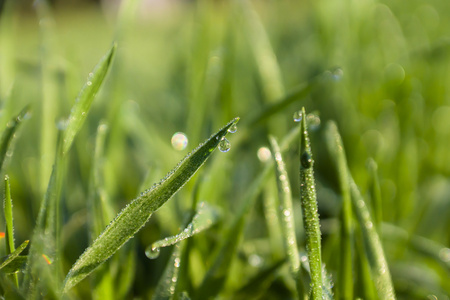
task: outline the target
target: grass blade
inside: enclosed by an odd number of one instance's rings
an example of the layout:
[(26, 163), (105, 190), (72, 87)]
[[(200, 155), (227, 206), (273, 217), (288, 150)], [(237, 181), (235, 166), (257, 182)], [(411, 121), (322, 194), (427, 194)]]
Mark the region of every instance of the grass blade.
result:
[[(14, 238), (13, 216), (12, 209), (12, 203), (9, 178), (6, 174), (5, 179), (5, 185), (4, 208), (4, 213), (6, 224), (5, 240), (6, 244), (6, 254), (9, 255), (15, 251)], [(12, 277), (14, 283), (18, 288), (18, 278), (16, 273)]]
[[(23, 256), (19, 255), (20, 256), (17, 256), (13, 259), (8, 264), (1, 268), (1, 272), (5, 273), (6, 274), (17, 275), (16, 273), (24, 269), (26, 264), (27, 256)], [(18, 287), (17, 284), (16, 287)]]
[(374, 159), (370, 158), (368, 162), (368, 169), (371, 176), (370, 188), (370, 192), (372, 201), (372, 207), (374, 214), (375, 224), (380, 235), (381, 229), (381, 223), (383, 218), (382, 215), (382, 201), (380, 185), (379, 178), (377, 171), (378, 167)]
[(143, 193), (123, 209), (104, 231), (80, 257), (69, 272), (65, 281), (63, 291), (66, 292), (87, 276), (96, 268), (104, 262), (112, 255), (142, 227), (147, 222), (151, 215), (176, 193), (195, 173), (203, 164), (219, 144), (228, 132), (228, 129), (240, 119), (238, 117), (230, 122), (218, 132), (210, 138), (182, 160), (162, 181)]
[(326, 135), (328, 149), (332, 157), (334, 157), (335, 166), (337, 170), (342, 201), (342, 208), (340, 216), (340, 252), (338, 281), (338, 285), (336, 291), (337, 298), (353, 299), (353, 290), (352, 257), (353, 244), (352, 239), (352, 213), (350, 191), (348, 180), (347, 162), (346, 159), (342, 140), (338, 132), (337, 125), (331, 121), (327, 124)]
[(157, 300), (172, 299), (175, 293), (180, 269), (181, 261), (180, 257), (183, 252), (184, 247), (185, 243), (182, 243), (175, 245), (172, 253), (171, 257), (167, 263), (164, 273), (161, 277), (159, 281), (152, 299)]
[(360, 225), (366, 253), (368, 257), (372, 272), (372, 276), (376, 286), (379, 298), (382, 299), (395, 299), (395, 293), (390, 273), (381, 242), (377, 233), (368, 208), (358, 188), (351, 175), (349, 177), (352, 199), (352, 203)]
[(16, 249), (12, 253), (5, 257), (3, 261), (0, 265), (0, 270), (1, 270), (11, 263), (15, 260), (16, 260), (19, 255), (24, 251), (30, 241), (26, 240)]
[(280, 202), (280, 210), (282, 218), (281, 219), (285, 247), (290, 264), (290, 270), (292, 275), (296, 282), (298, 294), (300, 298), (304, 298), (303, 294), (304, 292), (303, 282), (300, 275), (300, 264), (295, 229), (294, 213), (292, 199), (291, 189), (288, 176), (286, 169), (277, 140), (273, 137), (269, 135), (269, 139), (272, 150), (272, 155), (276, 164), (276, 171)]
[(322, 299), (322, 269), (321, 264), (321, 236), (315, 186), (313, 168), (314, 162), (312, 158), (312, 154), (308, 135), (305, 110), (303, 107), (301, 112), (300, 131), (300, 187), (301, 201), (306, 238), (306, 247), (308, 254), (311, 278), (311, 298), (315, 300)]
[(197, 211), (191, 222), (190, 222), (182, 232), (174, 236), (162, 239), (153, 243), (147, 247), (146, 252), (147, 257), (152, 258), (156, 258), (159, 254), (160, 248), (169, 246), (177, 243), (194, 235), (207, 229), (213, 225), (218, 221), (220, 215), (218, 211), (213, 207), (209, 205), (205, 202), (201, 202), (198, 206)]
[(94, 69), (88, 76), (87, 81), (81, 90), (72, 109), (68, 120), (68, 124), (64, 134), (62, 149), (63, 156), (69, 150), (76, 135), (82, 126), (87, 116), (87, 114), (96, 95), (100, 88), (111, 65), (117, 46), (115, 43), (107, 53), (103, 56)]
[(19, 126), (25, 118), (29, 110), (29, 106), (26, 106), (18, 115), (9, 121), (4, 132), (2, 134), (0, 142), (0, 171), (1, 171), (5, 162), (6, 155), (9, 148), (14, 135), (17, 130)]

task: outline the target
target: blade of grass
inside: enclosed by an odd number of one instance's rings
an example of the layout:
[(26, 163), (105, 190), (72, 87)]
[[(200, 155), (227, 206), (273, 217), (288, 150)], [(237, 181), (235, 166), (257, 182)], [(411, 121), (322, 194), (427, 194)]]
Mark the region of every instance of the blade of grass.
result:
[(103, 232), (81, 256), (73, 266), (67, 275), (64, 285), (63, 292), (66, 292), (87, 276), (110, 257), (146, 223), (152, 214), (176, 193), (195, 173), (203, 164), (211, 154), (219, 145), (228, 132), (228, 129), (240, 119), (238, 117), (230, 122), (224, 127), (182, 160), (160, 183), (156, 184), (150, 189), (142, 193), (141, 196), (134, 200), (122, 210)]
[[(5, 183), (4, 206), (4, 213), (6, 224), (5, 240), (6, 246), (6, 254), (9, 255), (15, 251), (14, 238), (13, 216), (12, 207), (12, 201), (11, 197), (10, 184), (8, 175), (5, 175)], [(12, 277), (14, 283), (17, 288), (19, 284), (17, 274), (13, 274)]]
[(169, 246), (177, 243), (209, 228), (217, 222), (220, 216), (219, 211), (205, 202), (201, 202), (198, 206), (195, 214), (191, 221), (182, 232), (174, 236), (165, 238), (161, 240), (157, 241), (153, 243), (147, 247), (146, 252), (147, 257), (152, 258), (156, 258), (159, 254), (160, 248)]
[(368, 162), (368, 169), (371, 176), (370, 189), (371, 200), (372, 208), (374, 213), (374, 217), (375, 225), (379, 234), (381, 235), (382, 210), (382, 202), (380, 185), (377, 171), (378, 167), (374, 159), (370, 158)]
[(316, 195), (313, 168), (314, 162), (312, 155), (310, 143), (307, 128), (305, 109), (303, 107), (301, 113), (303, 117), (300, 123), (300, 186), (301, 203), (303, 215), (303, 221), (306, 237), (306, 247), (310, 267), (311, 281), (311, 288), (310, 293), (312, 299), (317, 300), (322, 299), (323, 292), (322, 289), (323, 283), (322, 278), (321, 245), (321, 236)]
[(275, 160), (276, 166), (275, 170), (277, 179), (280, 203), (280, 211), (282, 223), (281, 221), (284, 239), (283, 239), (289, 262), (291, 274), (296, 282), (297, 291), (299, 299), (303, 299), (305, 287), (303, 285), (302, 275), (300, 269), (300, 263), (295, 228), (294, 213), (292, 201), (292, 197), (288, 174), (282, 157), (280, 148), (277, 141), (274, 137), (269, 136), (269, 140), (271, 145), (273, 159)]
[(73, 106), (68, 120), (68, 124), (64, 134), (62, 149), (62, 154), (65, 155), (71, 147), (73, 140), (85, 121), (93, 101), (103, 82), (110, 67), (118, 44), (113, 44), (109, 51), (103, 56), (94, 69), (89, 75), (85, 84), (77, 97), (75, 105)]
[(4, 166), (7, 155), (6, 155), (10, 147), (12, 141), (17, 130), (29, 111), (29, 106), (25, 106), (19, 114), (8, 122), (6, 128), (3, 132), (0, 141), (0, 171), (2, 171)]
[(340, 227), (340, 257), (339, 261), (340, 265), (338, 271), (338, 285), (336, 289), (336, 296), (339, 300), (340, 298), (349, 299), (353, 299), (353, 292), (354, 288), (353, 284), (352, 261), (353, 242), (352, 223), (352, 213), (350, 191), (348, 180), (347, 165), (343, 143), (338, 131), (337, 125), (333, 121), (329, 121), (326, 128), (326, 137), (328, 150), (335, 163), (335, 167), (337, 171), (339, 181), (340, 191), (342, 199), (342, 209), (339, 217), (341, 226)]
[(173, 299), (175, 293), (179, 275), (180, 271), (181, 259), (181, 255), (185, 246), (185, 242), (182, 242), (176, 245), (175, 245), (170, 258), (166, 265), (164, 272), (159, 281), (152, 299), (156, 300)]
[(10, 254), (6, 256), (0, 265), (0, 270), (1, 270), (11, 263), (15, 260), (16, 260), (19, 255), (24, 251), (30, 241), (26, 240), (16, 249)]
[(23, 256), (19, 255), (20, 256), (16, 256), (12, 261), (11, 260), (8, 264), (1, 268), (1, 272), (5, 273), (6, 274), (17, 275), (18, 272), (22, 271), (25, 267), (27, 256)]
[(380, 299), (395, 299), (395, 293), (390, 273), (381, 242), (377, 233), (368, 209), (362, 196), (350, 173), (349, 175), (350, 187), (351, 191), (353, 207), (357, 217), (361, 230), (364, 243), (364, 247), (371, 267), (372, 275), (374, 281), (377, 289), (378, 295)]

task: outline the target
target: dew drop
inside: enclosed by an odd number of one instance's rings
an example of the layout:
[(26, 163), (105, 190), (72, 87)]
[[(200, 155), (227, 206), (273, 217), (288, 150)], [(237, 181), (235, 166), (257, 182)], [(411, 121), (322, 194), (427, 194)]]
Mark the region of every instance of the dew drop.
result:
[(86, 83), (89, 87), (90, 85), (91, 87), (92, 83), (91, 81), (87, 81)]
[(248, 258), (248, 261), (251, 266), (255, 267), (259, 267), (263, 264), (263, 260), (259, 255), (255, 254), (251, 254)]
[(65, 130), (67, 128), (69, 121), (66, 119), (60, 119), (62, 120), (58, 121), (56, 125), (58, 130)]
[(228, 132), (231, 133), (235, 133), (237, 130), (237, 126), (235, 123), (233, 124), (228, 128)]
[(148, 246), (145, 252), (146, 256), (150, 259), (155, 259), (159, 256), (160, 252), (160, 248), (157, 247), (153, 248), (152, 246)]
[(336, 81), (337, 81), (341, 80), (344, 74), (343, 70), (340, 68), (335, 68), (337, 69), (333, 70), (332, 75), (332, 79)]
[(230, 150), (231, 144), (224, 136), (220, 141), (218, 147), (221, 152), (228, 152)]
[(312, 164), (312, 159), (310, 154), (306, 151), (301, 155), (300, 161), (301, 159), (301, 165), (306, 169), (310, 168)]
[(182, 132), (177, 132), (172, 136), (171, 141), (171, 143), (173, 148), (178, 151), (182, 151), (183, 150), (187, 147), (188, 143), (188, 139), (186, 135)]
[(306, 118), (307, 123), (310, 130), (316, 130), (320, 127), (321, 121), (319, 116), (313, 113), (309, 114), (308, 114)]
[(293, 116), (294, 122), (300, 122), (302, 119), (302, 112), (300, 111), (296, 111)]
[(446, 262), (450, 262), (450, 249), (448, 248), (442, 248), (439, 252), (439, 256), (442, 261)]
[(269, 161), (269, 160), (271, 156), (271, 151), (266, 147), (260, 147), (257, 152), (257, 156), (258, 158), (261, 162), (265, 162)]

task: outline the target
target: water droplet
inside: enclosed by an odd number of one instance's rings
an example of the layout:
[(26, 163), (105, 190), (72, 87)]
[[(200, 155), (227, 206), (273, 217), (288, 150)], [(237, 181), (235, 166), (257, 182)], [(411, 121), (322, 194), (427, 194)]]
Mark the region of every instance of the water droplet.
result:
[(171, 141), (171, 143), (174, 149), (180, 151), (184, 150), (187, 147), (188, 143), (188, 139), (186, 135), (182, 132), (177, 132), (172, 136)]
[(90, 85), (91, 87), (92, 83), (91, 81), (87, 81), (86, 83), (89, 87)]
[(302, 111), (296, 111), (293, 116), (294, 122), (300, 122), (302, 119)]
[(231, 125), (232, 126), (228, 128), (228, 132), (231, 133), (235, 133), (237, 130), (237, 126), (235, 123)]
[(341, 80), (344, 74), (343, 70), (339, 67), (334, 70), (333, 69), (332, 75), (332, 79), (336, 81), (337, 81)]
[(150, 259), (155, 259), (159, 256), (160, 252), (160, 248), (157, 247), (153, 248), (152, 246), (148, 246), (145, 252), (146, 256)]
[(310, 168), (312, 165), (312, 158), (310, 154), (306, 151), (301, 155), (300, 161), (301, 159), (301, 165), (306, 169)]
[(260, 147), (257, 152), (257, 156), (258, 158), (261, 162), (265, 162), (269, 161), (269, 160), (271, 156), (271, 151), (266, 147)]
[(310, 130), (315, 130), (319, 128), (321, 123), (320, 117), (316, 114), (313, 113), (309, 114), (308, 114), (306, 118), (307, 123)]
[(179, 266), (180, 268), (180, 258), (176, 257), (178, 258), (175, 258), (174, 263), (174, 267), (178, 268)]
[(220, 141), (218, 147), (221, 152), (228, 152), (230, 150), (231, 144), (224, 136)]
[(259, 255), (255, 254), (251, 254), (248, 258), (248, 261), (250, 265), (254, 267), (258, 267), (262, 265), (263, 261), (263, 260)]
[(89, 79), (90, 78), (92, 78), (94, 74), (91, 72), (88, 74)]
[(446, 262), (450, 262), (450, 249), (448, 248), (442, 248), (439, 252), (439, 256), (442, 261)]
[(290, 210), (287, 209), (283, 211), (284, 216), (289, 217), (291, 213)]
[(56, 125), (58, 130), (65, 130), (67, 128), (69, 121), (66, 119), (62, 119), (58, 121)]

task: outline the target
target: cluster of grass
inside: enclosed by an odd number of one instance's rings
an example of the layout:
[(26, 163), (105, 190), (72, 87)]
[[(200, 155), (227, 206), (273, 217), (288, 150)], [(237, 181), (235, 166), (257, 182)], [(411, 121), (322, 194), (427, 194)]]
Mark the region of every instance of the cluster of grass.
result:
[[(450, 299), (450, 89), (450, 6), (446, 0), (397, 2), (393, 1), (302, 1), (298, 2), (228, 1), (173, 2), (152, 6), (133, 0), (123, 0), (116, 15), (95, 7), (76, 8), (51, 7), (44, 1), (37, 1), (29, 11), (12, 0), (4, 2), (0, 19), (0, 169), (4, 177), (4, 212), (1, 216), (0, 291), (5, 299), (298, 299)], [(178, 131), (180, 142), (171, 144), (171, 137)]]

